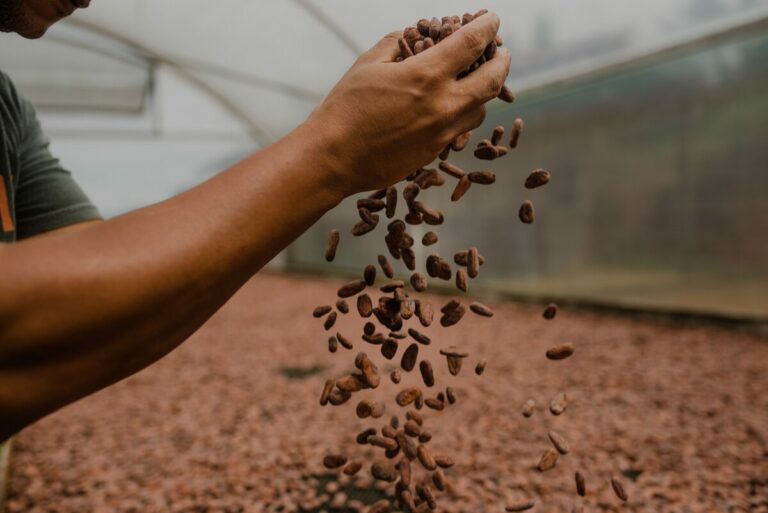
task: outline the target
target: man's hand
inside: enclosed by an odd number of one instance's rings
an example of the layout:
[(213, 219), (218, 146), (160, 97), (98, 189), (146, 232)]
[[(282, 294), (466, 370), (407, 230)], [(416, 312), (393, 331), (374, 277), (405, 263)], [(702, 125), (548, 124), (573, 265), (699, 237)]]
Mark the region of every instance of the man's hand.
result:
[(397, 45), (392, 34), (363, 55), (304, 124), (275, 144), (247, 158), (199, 186), (166, 201), (105, 221), (0, 247), (0, 389), (0, 441), (48, 413), (147, 367), (180, 344), (225, 303), (253, 274), (348, 194), (393, 184), (430, 161), (457, 135), (480, 125), (484, 116), (483, 104), (497, 95), (508, 72), (509, 54), (504, 50), (461, 81), (455, 77), (475, 60), (496, 34), (499, 21), (494, 14), (485, 14), (433, 48), (397, 64)]
[(338, 158), (339, 186), (345, 195), (392, 185), (417, 169), (431, 162), (444, 147), (458, 135), (478, 127), (485, 118), (484, 104), (497, 96), (509, 71), (510, 57), (508, 50), (499, 48), (494, 58), (463, 79), (457, 80), (457, 75), (471, 65), (495, 37), (499, 27), (499, 18), (492, 12), (476, 19), (434, 47), (402, 62), (394, 62), (400, 52), (397, 42), (400, 32), (390, 34), (369, 51), (363, 54), (312, 115), (307, 123), (328, 137), (327, 147)]

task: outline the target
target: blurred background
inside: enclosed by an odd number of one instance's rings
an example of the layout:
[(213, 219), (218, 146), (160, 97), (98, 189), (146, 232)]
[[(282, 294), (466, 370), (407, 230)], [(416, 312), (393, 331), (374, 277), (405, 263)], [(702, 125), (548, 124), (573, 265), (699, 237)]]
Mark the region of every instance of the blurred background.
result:
[[(503, 39), (514, 55), (509, 84), (519, 98), (512, 106), (495, 101), (473, 141), (488, 136), (494, 126), (522, 117), (526, 127), (519, 150), (485, 167), (500, 176), (494, 188), (474, 189), (455, 207), (441, 191), (428, 191), (429, 202), (445, 211), (448, 221), (441, 231), (441, 253), (457, 251), (469, 233), (482, 254), (492, 256), (477, 286), (500, 296), (556, 299), (619, 307), (662, 310), (755, 320), (768, 318), (768, 146), (768, 0), (650, 0), (630, 10), (624, 3), (606, 0), (514, 2), (506, 1), (467, 1), (359, 3), (341, 0), (265, 2), (229, 0), (225, 3), (193, 0), (97, 0), (89, 9), (54, 27), (45, 38), (34, 42), (3, 34), (0, 52), (2, 67), (37, 107), (55, 151), (107, 217), (167, 198), (209, 177), (245, 155), (280, 138), (301, 122), (362, 51), (384, 34), (439, 12), (460, 13), (484, 6), (501, 14)], [(343, 273), (356, 272), (376, 255), (376, 247), (347, 243), (357, 213), (350, 203), (330, 213), (282, 255), (276, 264), (289, 269)], [(343, 230), (347, 246), (331, 267), (322, 260), (325, 236), (331, 227)], [(528, 193), (521, 185), (529, 169), (549, 168), (554, 178), (548, 187)], [(516, 221), (517, 205), (526, 198), (535, 202), (538, 221), (531, 227)], [(452, 159), (461, 166), (479, 168), (468, 151)]]

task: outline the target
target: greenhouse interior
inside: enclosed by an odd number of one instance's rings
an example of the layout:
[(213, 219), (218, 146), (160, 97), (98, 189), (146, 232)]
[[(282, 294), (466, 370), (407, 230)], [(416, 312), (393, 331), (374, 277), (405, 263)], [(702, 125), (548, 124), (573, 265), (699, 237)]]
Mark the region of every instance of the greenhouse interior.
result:
[[(606, 0), (514, 2), (294, 0), (272, 1), (71, 0), (76, 10), (37, 39), (1, 33), (0, 70), (33, 108), (54, 155), (104, 219), (80, 231), (21, 240), (23, 186), (17, 189), (18, 213), (0, 211), (3, 222), (18, 220), (20, 239), (0, 250), (0, 317), (0, 389), (0, 454), (0, 513), (178, 512), (375, 513), (553, 512), (768, 513), (768, 144), (768, 0), (650, 0), (637, 7)], [(463, 150), (455, 142), (402, 181), (348, 196), (311, 218), (300, 218), (327, 193), (321, 189), (275, 213), (269, 195), (295, 186), (294, 174), (281, 179), (261, 164), (333, 102), (384, 35), (397, 31), (400, 45), (384, 67), (412, 66), (484, 23), (480, 8), (499, 16), (498, 34), (457, 84), (472, 83), (506, 50), (512, 57), (505, 84), (515, 101), (491, 100)], [(248, 192), (235, 186), (226, 197), (212, 188), (244, 166), (252, 166), (254, 217), (226, 225)], [(14, 23), (14, 5), (70, 5), (70, 0), (17, 0), (0, 3), (0, 27)], [(296, 176), (315, 181), (327, 156), (317, 153)], [(135, 283), (162, 298), (127, 307)], [(389, 166), (385, 158), (358, 165), (354, 173), (370, 176)], [(62, 391), (33, 413), (35, 393), (45, 388)], [(392, 145), (391, 161), (404, 161), (410, 141)], [(189, 271), (205, 254), (211, 276)], [(84, 252), (92, 251), (80, 274), (71, 266)], [(81, 338), (99, 348), (78, 358)], [(228, 270), (230, 252), (250, 262)], [(4, 98), (2, 134), (9, 141), (8, 110)], [(383, 121), (372, 117), (363, 134), (374, 134)], [(13, 312), (38, 310), (42, 313), (14, 321)], [(254, 251), (229, 239), (269, 246)], [(45, 284), (27, 277), (44, 268)], [(409, 26), (420, 50), (408, 49)], [(111, 282), (123, 269), (134, 278)], [(351, 148), (379, 142), (350, 141)]]

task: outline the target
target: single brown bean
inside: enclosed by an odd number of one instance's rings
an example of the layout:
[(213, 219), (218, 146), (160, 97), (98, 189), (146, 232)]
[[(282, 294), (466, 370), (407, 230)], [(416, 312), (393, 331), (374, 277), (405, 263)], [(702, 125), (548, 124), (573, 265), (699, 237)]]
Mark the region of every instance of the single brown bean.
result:
[(556, 450), (552, 448), (548, 448), (542, 455), (537, 466), (538, 470), (544, 472), (554, 468), (557, 462), (558, 454)]
[(575, 349), (572, 343), (566, 343), (553, 347), (546, 351), (546, 357), (551, 360), (561, 360), (565, 359), (569, 357), (573, 354)]
[(327, 331), (331, 329), (335, 323), (337, 319), (337, 313), (334, 311), (329, 314), (326, 318), (324, 322), (324, 329)]
[(422, 360), (419, 364), (420, 371), (424, 384), (428, 387), (433, 387), (435, 383), (433, 369), (430, 362), (427, 360)]
[(449, 144), (448, 143), (438, 155), (439, 160), (443, 161), (447, 160), (450, 154), (451, 149), (451, 145)]
[(380, 378), (377, 367), (373, 363), (367, 356), (363, 356), (361, 364), (361, 370), (365, 381), (367, 385), (371, 388), (377, 388), (380, 382)]
[(509, 145), (510, 148), (516, 148), (518, 144), (523, 128), (523, 121), (521, 118), (517, 118), (514, 122)]
[(422, 431), (418, 437), (418, 441), (421, 443), (428, 443), (432, 438), (432, 433), (428, 431)]
[(417, 447), (417, 456), (420, 462), (424, 468), (430, 471), (434, 471), (438, 466), (425, 445), (422, 444)]
[(444, 472), (440, 469), (438, 469), (432, 473), (432, 480), (434, 485), (437, 490), (441, 491), (445, 491), (447, 487), (447, 483)]
[(336, 340), (337, 338), (339, 344), (346, 349), (349, 350), (353, 349), (354, 346), (352, 342), (341, 334), (342, 333), (337, 332), (336, 336)]
[(413, 370), (418, 359), (419, 345), (413, 342), (405, 351), (402, 356), (400, 366), (404, 371), (409, 372)]
[(313, 317), (318, 318), (325, 316), (327, 314), (332, 311), (333, 307), (329, 305), (323, 305), (316, 307), (313, 311)]
[(366, 285), (365, 280), (359, 280), (355, 280), (344, 285), (338, 289), (337, 294), (340, 298), (346, 298), (354, 296), (361, 292), (365, 289)]
[(409, 387), (402, 390), (398, 393), (396, 397), (396, 401), (399, 406), (404, 407), (409, 405), (415, 402), (418, 397), (422, 395), (422, 393), (420, 389), (416, 387)]
[(346, 464), (348, 460), (347, 457), (339, 454), (329, 454), (324, 457), (323, 462), (324, 466), (329, 469), (335, 469), (341, 467)]
[(431, 489), (428, 485), (423, 485), (421, 488), (421, 494), (424, 499), (428, 505), (430, 510), (435, 510), (437, 507), (436, 501), (433, 493)]
[(436, 169), (422, 169), (414, 179), (414, 183), (418, 185), (423, 191), (433, 186), (438, 187), (444, 185), (445, 179), (442, 175), (438, 173)]
[(395, 280), (385, 284), (380, 287), (380, 291), (385, 293), (389, 293), (393, 292), (397, 289), (402, 289), (405, 285), (402, 280)]
[(428, 284), (426, 278), (421, 274), (415, 271), (410, 278), (410, 282), (413, 288), (418, 292), (422, 292), (427, 289)]
[(358, 462), (350, 462), (344, 467), (343, 472), (346, 475), (351, 476), (357, 474), (362, 468), (362, 464)]
[(431, 339), (427, 336), (423, 334), (412, 328), (408, 328), (408, 333), (413, 339), (420, 343), (424, 345), (428, 345), (431, 343)]
[(340, 234), (338, 230), (334, 229), (330, 231), (328, 238), (326, 250), (325, 254), (325, 258), (327, 262), (331, 262), (334, 260), (340, 240)]
[(372, 336), (375, 332), (375, 326), (372, 322), (368, 321), (369, 322), (366, 322), (363, 329), (364, 329), (364, 334), (370, 336)]
[(565, 412), (567, 405), (567, 395), (564, 393), (560, 393), (551, 400), (549, 410), (553, 415), (558, 416)]
[(441, 162), (439, 165), (439, 169), (449, 175), (458, 179), (460, 179), (467, 174), (464, 170), (448, 162)]
[(407, 204), (412, 204), (412, 203), (418, 195), (421, 189), (417, 184), (411, 183), (406, 186), (403, 190), (403, 197), (406, 201)]
[(492, 317), (494, 314), (492, 310), (488, 307), (478, 302), (473, 302), (469, 307), (472, 312), (478, 315), (485, 317)]
[(458, 323), (463, 317), (467, 310), (461, 304), (455, 309), (450, 310), (443, 314), (440, 320), (441, 326), (445, 327), (449, 327), (454, 325)]
[(536, 169), (532, 171), (526, 179), (524, 186), (528, 189), (532, 189), (543, 186), (549, 182), (551, 177), (549, 172), (543, 169)]
[(406, 419), (411, 420), (412, 420), (421, 426), (423, 426), (424, 420), (421, 414), (413, 410), (409, 410), (406, 414)]
[(360, 316), (366, 318), (371, 316), (373, 310), (373, 306), (371, 298), (366, 294), (362, 294), (357, 297), (357, 309)]
[(519, 210), (518, 216), (521, 221), (526, 224), (530, 224), (534, 222), (535, 216), (534, 208), (532, 202), (526, 199), (522, 204)]
[(455, 464), (453, 459), (447, 455), (437, 455), (433, 457), (435, 462), (439, 467), (445, 469), (451, 468)]
[(478, 251), (476, 247), (470, 247), (467, 252), (467, 273), (470, 278), (476, 278), (479, 272), (480, 263), (479, 262), (479, 255)]
[(439, 41), (440, 31), (442, 25), (439, 19), (433, 17), (430, 22), (429, 29), (429, 33), (428, 37), (435, 41)]
[(446, 397), (449, 404), (455, 404), (456, 400), (457, 400), (455, 392), (453, 388), (449, 386), (446, 389)]
[(413, 437), (417, 437), (420, 435), (421, 431), (419, 424), (412, 420), (408, 420), (405, 424), (403, 428), (406, 434)]
[(320, 406), (324, 406), (328, 403), (331, 392), (334, 390), (335, 382), (334, 380), (326, 380), (321, 394), (320, 401)]
[(529, 399), (523, 404), (522, 415), (527, 418), (528, 418), (532, 416), (535, 410), (535, 402), (533, 399)]
[(531, 500), (529, 501), (518, 502), (507, 506), (504, 509), (508, 512), (520, 512), (528, 510), (535, 506), (535, 502)]
[(373, 446), (383, 448), (386, 450), (394, 450), (399, 447), (397, 441), (391, 438), (384, 437), (376, 435), (372, 435), (367, 437), (367, 443)]
[(381, 353), (384, 358), (390, 360), (394, 358), (397, 352), (399, 345), (397, 340), (392, 338), (387, 338), (381, 347)]
[(449, 356), (447, 359), (447, 364), (450, 374), (456, 376), (460, 373), (461, 367), (462, 367), (463, 359)]
[(438, 237), (436, 233), (432, 231), (428, 231), (422, 238), (422, 245), (427, 246), (433, 245), (434, 244), (438, 242)]
[(349, 313), (349, 306), (345, 299), (338, 299), (336, 302), (336, 308), (340, 313), (345, 314)]
[(467, 176), (470, 181), (477, 184), (484, 185), (489, 185), (495, 183), (496, 179), (495, 173), (488, 171), (473, 171), (475, 172), (470, 172)]
[(456, 287), (464, 292), (467, 292), (467, 277), (466, 272), (462, 269), (458, 269), (456, 273)]
[(468, 176), (462, 176), (457, 183), (451, 196), (451, 201), (455, 202), (460, 200), (466, 193), (470, 188), (472, 183)]
[(445, 406), (444, 402), (437, 400), (439, 399), (433, 398), (427, 398), (424, 402), (427, 407), (434, 410), (438, 411), (442, 411), (443, 410)]
[(427, 37), (429, 36), (430, 24), (429, 20), (425, 19), (420, 19), (417, 23), (416, 27), (419, 32), (423, 37)]
[(393, 383), (398, 384), (399, 384), (402, 378), (402, 376), (399, 370), (400, 369), (394, 369), (390, 374), (390, 378)]
[(420, 322), (423, 327), (428, 327), (432, 324), (433, 320), (434, 314), (431, 304), (427, 302), (423, 301), (418, 301), (417, 304), (416, 314)]
[(397, 473), (392, 465), (376, 462), (371, 465), (371, 474), (375, 479), (384, 481), (389, 482), (393, 482), (397, 480)]
[(577, 494), (583, 497), (586, 493), (585, 479), (582, 473), (576, 470), (575, 475), (575, 479)]
[(348, 392), (356, 392), (361, 390), (366, 386), (361, 375), (355, 374), (351, 374), (336, 380), (336, 387), (340, 390)]
[(569, 452), (569, 444), (562, 435), (553, 430), (548, 432), (548, 436), (554, 446), (560, 454), (565, 455)]
[(394, 271), (392, 266), (384, 255), (378, 255), (377, 258), (382, 270), (387, 278), (394, 278)]
[(458, 136), (452, 141), (451, 146), (451, 150), (458, 152), (462, 151), (468, 144), (472, 136), (472, 132), (468, 131)]
[(498, 146), (505, 132), (505, 128), (501, 125), (494, 128), (491, 139), (491, 144), (494, 146)]
[(477, 364), (475, 368), (475, 374), (479, 376), (483, 374), (485, 370), (487, 364), (486, 360), (482, 360), (477, 363)]
[(401, 256), (404, 264), (409, 271), (414, 271), (416, 267), (416, 256), (414, 251), (410, 248), (402, 248), (401, 251)]
[(551, 304), (547, 305), (542, 314), (542, 318), (549, 320), (554, 319), (557, 313), (557, 305), (553, 303), (549, 303)]
[(367, 286), (373, 286), (375, 282), (376, 276), (376, 269), (374, 265), (368, 263), (364, 269), (363, 278)]
[(387, 189), (386, 200), (386, 218), (393, 218), (396, 212), (397, 200), (398, 196), (396, 187), (390, 187)]
[(621, 483), (615, 478), (611, 476), (611, 485), (615, 493), (619, 499), (625, 502), (628, 500), (628, 496)]
[(399, 431), (397, 435), (396, 440), (403, 453), (409, 460), (413, 460), (417, 458), (418, 454), (416, 445), (407, 437), (403, 431)]
[(396, 468), (400, 476), (402, 482), (406, 487), (410, 486), (412, 479), (412, 475), (410, 462), (407, 458), (403, 458), (396, 464)]
[(366, 222), (361, 220), (354, 225), (351, 231), (353, 236), (358, 237), (366, 234), (370, 232), (377, 226)]

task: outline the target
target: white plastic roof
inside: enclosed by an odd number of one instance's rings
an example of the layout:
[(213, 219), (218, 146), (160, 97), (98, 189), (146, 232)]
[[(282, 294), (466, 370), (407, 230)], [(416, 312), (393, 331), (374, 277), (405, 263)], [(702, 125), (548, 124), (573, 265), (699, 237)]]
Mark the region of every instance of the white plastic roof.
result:
[(68, 24), (82, 32), (106, 37), (134, 50), (137, 56), (168, 63), (205, 89), (249, 125), (254, 136), (264, 142), (277, 138), (301, 121), (351, 64), (358, 53), (389, 31), (400, 29), (422, 17), (459, 14), (485, 7), (497, 12), (502, 18), (501, 33), (514, 55), (512, 82), (573, 61), (595, 59), (602, 55), (627, 53), (666, 41), (707, 23), (721, 23), (732, 17), (768, 8), (768, 0), (648, 0), (641, 5), (611, 0), (538, 0), (534, 3), (511, 0), (462, 1), (452, 0), (365, 2), (358, 0), (277, 0), (269, 2), (250, 0), (95, 0), (89, 9), (75, 14)]

